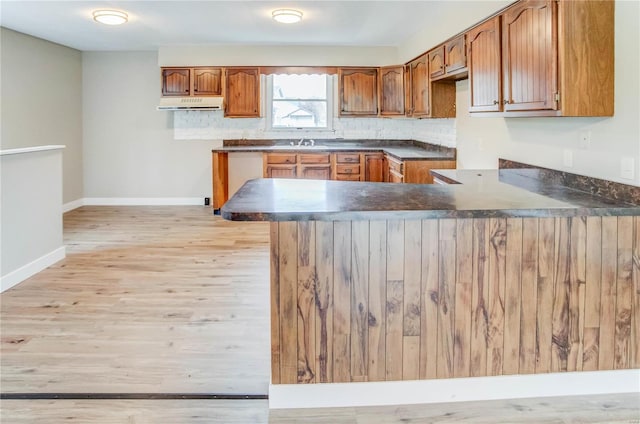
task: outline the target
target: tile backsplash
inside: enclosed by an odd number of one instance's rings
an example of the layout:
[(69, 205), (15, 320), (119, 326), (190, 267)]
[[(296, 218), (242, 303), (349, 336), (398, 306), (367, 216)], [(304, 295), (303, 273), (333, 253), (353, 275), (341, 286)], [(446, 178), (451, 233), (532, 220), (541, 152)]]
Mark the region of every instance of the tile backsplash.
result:
[(334, 129), (330, 131), (298, 130), (288, 131), (284, 130), (272, 131), (267, 130), (265, 118), (224, 118), (222, 111), (174, 111), (174, 140), (203, 140), (297, 138), (301, 137), (310, 138), (378, 139), (412, 139), (450, 147), (456, 147), (456, 119), (416, 119), (396, 118), (392, 119), (372, 118), (334, 118)]

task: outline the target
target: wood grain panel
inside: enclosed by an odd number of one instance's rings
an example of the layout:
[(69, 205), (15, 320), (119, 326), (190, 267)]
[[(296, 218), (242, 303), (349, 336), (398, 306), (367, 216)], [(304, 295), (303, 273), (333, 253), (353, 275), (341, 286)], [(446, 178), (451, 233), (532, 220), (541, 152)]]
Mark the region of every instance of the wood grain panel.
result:
[(505, 272), (506, 278), (505, 296), (504, 335), (504, 347), (503, 370), (503, 374), (517, 374), (519, 370), (520, 356), (519, 348), (520, 344), (521, 294), (522, 260), (522, 234), (523, 226), (522, 219), (518, 218), (509, 218), (507, 222), (506, 257), (506, 268)]
[(537, 218), (524, 218), (522, 221), (522, 236), (521, 289), (520, 331), (519, 370), (519, 374), (535, 374), (536, 366), (536, 323), (538, 271), (538, 256), (539, 252), (538, 243), (538, 231), (539, 223)]
[(450, 220), (440, 220), (439, 231), (439, 299), (437, 368), (437, 378), (449, 378), (453, 377), (453, 373), (455, 325), (454, 319), (455, 315), (455, 303), (456, 255), (456, 221), (452, 219)]
[(333, 327), (334, 349), (333, 382), (347, 382), (351, 380), (350, 373), (350, 345), (351, 313), (351, 290), (352, 286), (351, 275), (352, 268), (351, 253), (352, 236), (351, 232), (352, 222), (348, 221), (336, 221), (334, 225), (334, 247), (333, 251), (334, 257), (334, 266), (333, 285), (334, 295), (333, 299), (334, 307)]
[(553, 298), (555, 290), (555, 256), (556, 252), (555, 235), (556, 222), (554, 218), (540, 218), (538, 230), (538, 269), (537, 290), (536, 337), (536, 373), (550, 373), (551, 367), (552, 324), (553, 308)]
[(212, 152), (212, 187), (213, 191), (212, 208), (214, 209), (220, 209), (228, 199), (228, 153), (220, 152)]
[(638, 339), (639, 217), (610, 217), (462, 219), (278, 223), (272, 224), (272, 380), (274, 384), (293, 383), (383, 381), (634, 368), (638, 358)]
[(455, 315), (454, 350), (453, 354), (454, 359), (453, 376), (458, 377), (470, 377), (471, 340), (472, 283), (473, 273), (472, 265), (473, 247), (473, 220), (467, 219), (465, 220), (456, 220), (456, 267), (455, 290)]
[(632, 313), (633, 317), (632, 324), (631, 339), (632, 343), (631, 362), (630, 366), (633, 368), (640, 368), (640, 217), (634, 217), (633, 260), (633, 268), (632, 279), (633, 283), (632, 304)]
[(600, 302), (602, 267), (602, 219), (599, 217), (586, 217), (586, 247), (585, 292), (585, 302), (584, 309), (585, 313), (584, 326), (583, 371), (593, 371), (598, 369), (600, 316), (601, 306)]
[(471, 306), (472, 310), (471, 321), (471, 343), (470, 376), (482, 376), (487, 375), (487, 357), (489, 330), (488, 302), (489, 298), (489, 262), (490, 240), (490, 223), (488, 219), (473, 219), (473, 246), (472, 269), (472, 295)]
[(246, 117), (260, 117), (260, 81), (259, 68), (247, 67), (225, 68), (225, 105), (224, 116), (241, 118)]
[(405, 94), (404, 71), (404, 66), (393, 66), (391, 67), (384, 67), (380, 68), (379, 84), (380, 102), (380, 116), (391, 116), (404, 115), (405, 111)]
[(338, 72), (340, 101), (340, 116), (374, 116), (378, 114), (378, 68), (339, 68)]
[(298, 317), (297, 330), (298, 350), (298, 383), (307, 383), (314, 382), (316, 374), (315, 365), (315, 328), (315, 302), (317, 279), (315, 261), (316, 257), (315, 250), (315, 224), (310, 222), (299, 222), (297, 231), (298, 241), (298, 265), (297, 303)]
[(387, 267), (386, 318), (386, 380), (402, 380), (403, 339), (403, 329), (404, 265), (404, 221), (387, 221)]
[(609, 370), (614, 369), (614, 338), (615, 334), (616, 296), (617, 265), (618, 261), (617, 254), (617, 239), (618, 235), (617, 218), (613, 217), (602, 217), (602, 248), (601, 255), (602, 259), (601, 294), (601, 306), (599, 340), (599, 348), (598, 369), (603, 370)]
[(352, 226), (352, 241), (351, 245), (352, 277), (351, 306), (351, 356), (350, 360), (352, 381), (367, 381), (368, 351), (368, 328), (369, 278), (369, 221), (353, 221)]
[(500, 17), (495, 17), (470, 30), (467, 36), (469, 64), (470, 103), (469, 112), (498, 112), (502, 110), (502, 95), (501, 70), (502, 66), (500, 45), (501, 41), (500, 22)]
[(624, 369), (628, 368), (630, 364), (631, 342), (631, 331), (633, 292), (632, 270), (633, 264), (632, 254), (633, 244), (633, 217), (618, 217), (618, 238), (617, 273), (615, 331), (614, 358), (614, 369)]
[(280, 335), (280, 319), (281, 315), (280, 308), (280, 289), (279, 260), (280, 256), (279, 251), (279, 223), (270, 223), (270, 317), (271, 339), (271, 380), (272, 384), (278, 384), (281, 382), (280, 377), (281, 356)]
[(284, 222), (279, 224), (278, 242), (280, 290), (279, 296), (280, 302), (280, 332), (281, 360), (280, 381), (284, 384), (293, 384), (298, 382), (297, 374), (298, 370), (298, 355), (297, 285), (297, 226), (295, 222)]
[(387, 226), (386, 221), (370, 221), (369, 274), (368, 332), (368, 351), (369, 355), (368, 376), (368, 381), (386, 381), (386, 278), (387, 272), (386, 268), (387, 248)]
[(316, 333), (315, 337), (316, 343), (316, 367), (317, 373), (316, 382), (333, 382), (333, 297), (333, 269), (334, 223), (319, 221), (315, 223), (316, 229), (316, 267), (317, 281), (315, 302), (316, 306)]
[(502, 375), (503, 371), (504, 339), (504, 305), (506, 278), (505, 273), (506, 259), (506, 238), (507, 232), (506, 223), (506, 219), (497, 219), (493, 218), (489, 220), (490, 224), (489, 283), (489, 311), (487, 365), (487, 375)]
[(439, 220), (422, 220), (422, 262), (421, 285), (421, 321), (420, 344), (420, 379), (429, 379), (437, 377), (437, 343), (433, 342), (438, 339), (439, 292)]

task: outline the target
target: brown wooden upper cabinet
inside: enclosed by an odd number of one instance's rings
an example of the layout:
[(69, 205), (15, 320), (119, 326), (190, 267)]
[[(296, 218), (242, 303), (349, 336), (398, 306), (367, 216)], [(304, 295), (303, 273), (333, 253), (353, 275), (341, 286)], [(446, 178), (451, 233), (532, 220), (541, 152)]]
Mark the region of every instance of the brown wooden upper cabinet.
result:
[(222, 68), (216, 67), (197, 67), (195, 68), (162, 68), (162, 96), (222, 96)]
[(584, 1), (523, 0), (504, 11), (502, 15), (482, 23), (468, 32), (470, 91), (471, 95), (470, 112), (498, 112), (505, 116), (612, 116), (614, 103), (613, 85), (614, 81), (614, 1)]
[(210, 96), (218, 96), (222, 95), (222, 75), (223, 73), (222, 68), (193, 68), (193, 95)]
[(378, 68), (339, 68), (338, 72), (340, 103), (340, 116), (374, 116), (378, 115)]
[(430, 74), (429, 75), (432, 80), (459, 74), (466, 70), (467, 60), (465, 40), (465, 36), (461, 35), (428, 52)]
[(407, 116), (418, 117), (428, 117), (430, 112), (429, 89), (428, 58), (426, 53), (418, 58), (412, 61), (408, 64), (410, 76), (410, 86), (407, 88), (410, 94), (411, 105), (407, 109)]
[(190, 68), (162, 68), (161, 72), (162, 76), (162, 96), (191, 96), (191, 72)]
[(236, 117), (241, 118), (260, 117), (260, 73), (258, 67), (230, 67), (225, 69), (225, 117)]
[(399, 66), (381, 67), (379, 71), (380, 114), (382, 116), (393, 116), (404, 115), (405, 111), (405, 85), (404, 66)]
[(469, 70), (470, 112), (498, 112), (502, 110), (501, 55), (501, 36), (500, 16), (497, 16), (472, 29), (467, 35), (469, 58)]

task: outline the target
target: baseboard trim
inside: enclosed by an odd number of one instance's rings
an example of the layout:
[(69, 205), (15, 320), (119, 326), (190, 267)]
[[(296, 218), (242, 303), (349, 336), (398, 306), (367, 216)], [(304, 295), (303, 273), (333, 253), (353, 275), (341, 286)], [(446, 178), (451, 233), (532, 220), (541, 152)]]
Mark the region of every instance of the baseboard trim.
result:
[(204, 205), (204, 199), (197, 197), (169, 197), (167, 198), (83, 198), (83, 205), (100, 206), (163, 206), (186, 205)]
[(0, 278), (0, 292), (3, 292), (59, 261), (66, 257), (66, 248), (62, 246), (19, 268)]
[(287, 384), (269, 385), (269, 409), (311, 408), (417, 404), (544, 397), (626, 393), (640, 393), (640, 369), (629, 370), (553, 373), (549, 374), (519, 375), (411, 381), (339, 383), (303, 384)]
[(84, 205), (84, 198), (80, 198), (70, 202), (63, 204), (62, 210), (64, 214), (65, 213), (78, 208)]

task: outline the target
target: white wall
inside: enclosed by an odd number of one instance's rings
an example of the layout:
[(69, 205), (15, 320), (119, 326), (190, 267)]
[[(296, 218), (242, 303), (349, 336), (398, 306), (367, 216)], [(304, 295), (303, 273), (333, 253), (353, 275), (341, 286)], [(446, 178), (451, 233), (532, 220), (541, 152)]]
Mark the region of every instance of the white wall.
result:
[(66, 145), (63, 155), (63, 202), (67, 203), (83, 197), (82, 140), (82, 66), (81, 55), (79, 51), (1, 27), (0, 33), (1, 41), (1, 133), (0, 148), (5, 149), (19, 148), (55, 144)]
[[(610, 118), (474, 118), (468, 115), (469, 95), (468, 79), (457, 84), (457, 132), (458, 166), (464, 168), (495, 168), (499, 157), (589, 176), (617, 181), (629, 184), (640, 185), (640, 88), (639, 43), (640, 1), (617, 1), (615, 16), (615, 116)], [(627, 157), (635, 160), (635, 177), (631, 180), (620, 177), (620, 160)], [(586, 150), (579, 148), (578, 137), (584, 131), (591, 131), (591, 147)], [(573, 168), (563, 166), (564, 149), (571, 150), (573, 155)]]
[(83, 118), (85, 198), (175, 198), (211, 196), (211, 148), (219, 143), (210, 140), (185, 142), (173, 140), (172, 113), (156, 111), (160, 94), (160, 73), (155, 52), (83, 52)]
[(1, 198), (0, 243), (0, 289), (4, 290), (52, 264), (64, 256), (62, 229), (62, 151), (59, 147), (54, 150), (39, 151), (26, 153), (9, 154), (5, 151), (0, 152), (1, 183), (0, 188)]
[(398, 50), (394, 47), (296, 46), (280, 46), (208, 45), (206, 46), (161, 46), (159, 50), (158, 61), (159, 66), (208, 66), (212, 65), (225, 66), (367, 66), (377, 66), (392, 65), (400, 63), (397, 54)]

